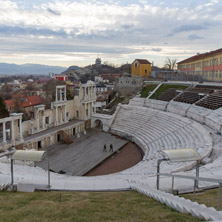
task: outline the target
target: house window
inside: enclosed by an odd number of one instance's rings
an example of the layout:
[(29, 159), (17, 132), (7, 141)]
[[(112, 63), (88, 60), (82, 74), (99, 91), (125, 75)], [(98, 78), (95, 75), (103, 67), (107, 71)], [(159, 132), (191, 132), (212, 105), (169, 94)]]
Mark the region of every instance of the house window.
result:
[(145, 69), (145, 73), (147, 73), (147, 69)]
[(30, 112), (31, 118), (34, 119), (34, 112)]
[(49, 124), (49, 117), (46, 117), (45, 119), (45, 123), (48, 124)]
[(73, 127), (73, 135), (75, 135), (76, 131), (75, 127), (74, 129)]
[(86, 109), (86, 116), (88, 116), (88, 109)]
[(79, 111), (76, 111), (76, 117), (79, 118)]
[(137, 61), (136, 63), (135, 61), (135, 67), (139, 66), (138, 65)]
[(69, 112), (66, 112), (66, 116), (68, 119), (69, 115)]

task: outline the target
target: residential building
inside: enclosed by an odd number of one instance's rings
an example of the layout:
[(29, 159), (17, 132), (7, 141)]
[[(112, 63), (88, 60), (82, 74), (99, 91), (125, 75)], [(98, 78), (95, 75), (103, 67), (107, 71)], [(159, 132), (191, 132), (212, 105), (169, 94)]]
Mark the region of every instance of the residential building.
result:
[(54, 77), (56, 80), (64, 81), (68, 81), (68, 75), (66, 74), (55, 74)]
[[(26, 121), (22, 121), (22, 113), (11, 113), (9, 117), (0, 119), (0, 124), (2, 125), (3, 133), (3, 143), (0, 142), (0, 150), (4, 150), (14, 146), (19, 149), (25, 148), (28, 149), (41, 149), (52, 145), (69, 136), (79, 136), (79, 134), (84, 132), (91, 124), (90, 116), (96, 112), (96, 89), (95, 83), (91, 81), (87, 81), (87, 83), (79, 85), (79, 94), (75, 96), (72, 100), (67, 100), (66, 91), (66, 85), (56, 86), (56, 96), (55, 101), (51, 102), (51, 108), (47, 109), (45, 105), (41, 104), (36, 105), (33, 107), (34, 113), (31, 119)], [(6, 131), (9, 130), (9, 139), (7, 139)], [(26, 137), (23, 141), (23, 136)]]
[(131, 66), (131, 75), (134, 77), (149, 77), (151, 73), (151, 64), (148, 60), (144, 59), (135, 59)]
[(22, 116), (26, 119), (29, 119), (34, 117), (34, 107), (41, 104), (41, 97), (38, 95), (31, 96), (25, 97), (22, 96), (22, 95), (18, 95), (9, 100), (5, 100), (6, 107), (10, 113), (18, 112), (19, 111), (24, 113), (24, 116)]
[(185, 72), (188, 74), (194, 75), (198, 75), (207, 80), (221, 81), (222, 79), (222, 48), (217, 50), (200, 54), (199, 53), (196, 55), (179, 62), (178, 63), (178, 71)]
[(123, 75), (120, 73), (110, 73), (108, 74), (101, 74), (101, 76), (103, 80), (103, 82), (107, 82), (108, 80), (109, 83), (113, 83), (118, 82), (118, 79)]
[(96, 111), (98, 111), (105, 107), (108, 103), (109, 99), (109, 94), (104, 94), (106, 93), (102, 94), (101, 94), (97, 96), (96, 102), (95, 107), (96, 105)]

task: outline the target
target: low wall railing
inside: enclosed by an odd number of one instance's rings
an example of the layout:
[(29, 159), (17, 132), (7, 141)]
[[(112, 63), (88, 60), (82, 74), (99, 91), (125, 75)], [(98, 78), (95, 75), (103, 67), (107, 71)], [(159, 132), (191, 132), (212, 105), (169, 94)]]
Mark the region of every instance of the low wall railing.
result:
[(221, 204), (221, 193), (222, 179), (208, 178), (202, 177), (188, 176), (175, 174), (163, 173), (159, 173), (156, 175), (170, 177), (172, 178), (172, 185), (171, 189), (173, 194), (174, 188), (174, 182), (175, 178), (179, 178), (192, 180), (194, 181), (193, 192), (193, 201), (195, 197), (196, 188), (196, 184), (198, 184), (200, 180), (201, 181), (202, 181), (214, 183), (218, 183), (219, 187), (218, 194), (218, 210), (220, 210)]

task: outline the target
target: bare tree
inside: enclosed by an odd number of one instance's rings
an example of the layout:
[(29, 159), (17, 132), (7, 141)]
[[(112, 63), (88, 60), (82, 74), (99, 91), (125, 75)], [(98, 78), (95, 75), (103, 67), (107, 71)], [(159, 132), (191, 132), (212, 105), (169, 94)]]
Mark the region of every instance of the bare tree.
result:
[(170, 58), (168, 57), (165, 61), (165, 68), (170, 70), (174, 70), (176, 67), (177, 59)]
[(22, 113), (23, 112), (22, 105), (25, 101), (26, 100), (24, 95), (19, 95), (14, 97), (13, 96), (14, 104), (14, 112), (18, 113)]

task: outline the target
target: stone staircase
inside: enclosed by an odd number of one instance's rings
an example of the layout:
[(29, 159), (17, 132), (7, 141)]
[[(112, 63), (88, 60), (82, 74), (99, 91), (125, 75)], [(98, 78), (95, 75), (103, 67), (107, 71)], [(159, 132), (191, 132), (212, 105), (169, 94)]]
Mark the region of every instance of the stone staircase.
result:
[(66, 131), (60, 130), (62, 131), (57, 132), (62, 135), (62, 139), (66, 144), (70, 144), (74, 142), (73, 141), (65, 132)]
[(131, 181), (131, 186), (132, 190), (134, 190), (152, 198), (178, 211), (182, 213), (189, 213), (193, 216), (206, 220), (217, 221), (222, 221), (222, 211), (217, 211), (215, 208), (211, 207), (207, 207), (207, 206), (203, 204), (199, 204), (196, 202), (192, 202), (191, 200), (183, 198), (184, 197), (175, 196), (175, 195), (151, 188), (147, 185), (133, 181)]
[(147, 98), (149, 98), (147, 99), (151, 98), (154, 93), (160, 88), (163, 83), (160, 83), (148, 96)]
[(4, 185), (0, 185), (0, 191), (3, 191), (8, 189), (9, 185), (10, 184), (2, 184)]
[(30, 184), (18, 183), (17, 187), (17, 191), (20, 192), (34, 192), (36, 190), (43, 190), (48, 191), (49, 189), (48, 185), (40, 184)]

